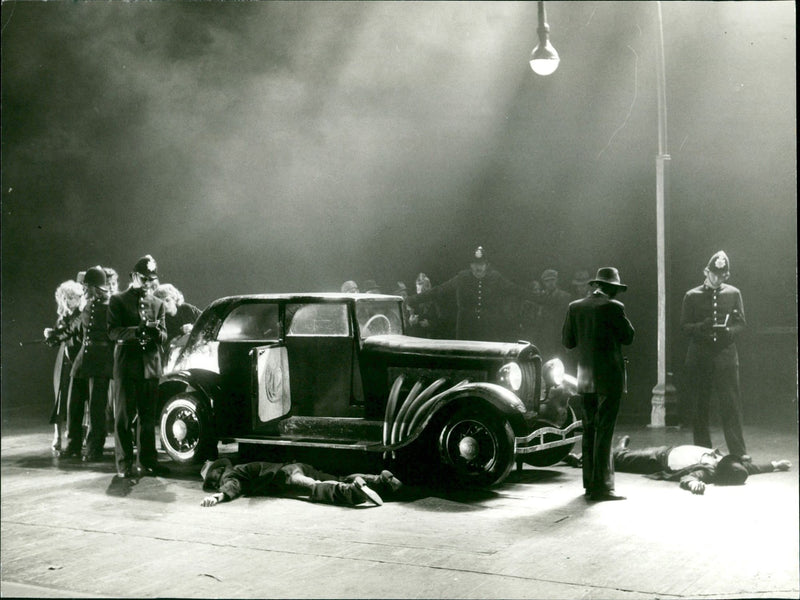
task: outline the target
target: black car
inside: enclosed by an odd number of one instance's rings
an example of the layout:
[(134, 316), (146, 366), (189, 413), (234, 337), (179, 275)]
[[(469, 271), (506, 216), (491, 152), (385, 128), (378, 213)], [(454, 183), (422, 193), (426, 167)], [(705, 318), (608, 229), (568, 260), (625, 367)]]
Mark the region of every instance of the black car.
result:
[(371, 453), (402, 460), (405, 448), (424, 453), (425, 461), (440, 462), (447, 473), (460, 481), (485, 487), (503, 481), (515, 462), (546, 466), (562, 460), (581, 436), (581, 425), (569, 404), (575, 395), (574, 379), (564, 375), (563, 366), (557, 358), (543, 365), (538, 349), (528, 342), (508, 343), (415, 338), (403, 335), (402, 298), (390, 295), (309, 293), (231, 296), (217, 300), (205, 309), (183, 344), (173, 348), (159, 389), (164, 402), (160, 420), (161, 444), (171, 458), (182, 463), (214, 456), (219, 440), (253, 444)]

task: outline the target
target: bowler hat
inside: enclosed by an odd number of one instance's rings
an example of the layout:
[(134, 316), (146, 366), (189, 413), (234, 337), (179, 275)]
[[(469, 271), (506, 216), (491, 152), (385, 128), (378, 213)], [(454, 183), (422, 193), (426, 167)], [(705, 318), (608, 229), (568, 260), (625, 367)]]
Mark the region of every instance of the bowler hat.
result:
[(621, 284), (619, 273), (617, 269), (613, 267), (602, 267), (597, 270), (596, 277), (588, 282), (591, 283), (603, 283), (617, 287), (622, 291), (627, 290), (627, 285)]
[(148, 254), (139, 259), (134, 266), (133, 271), (146, 279), (158, 279), (157, 264), (154, 258)]
[(231, 461), (227, 458), (221, 458), (214, 461), (206, 461), (201, 469), (200, 474), (203, 479), (203, 491), (211, 491), (216, 490), (221, 474), (217, 475), (216, 471), (220, 470), (224, 471), (225, 468), (229, 468), (233, 466)]
[(738, 456), (730, 454), (722, 457), (716, 467), (715, 483), (718, 485), (740, 485), (744, 484), (748, 477), (748, 473), (741, 460)]
[(97, 287), (106, 290), (107, 288), (107, 277), (103, 268), (99, 265), (86, 270), (84, 278), (84, 284), (88, 287)]
[(730, 270), (730, 262), (728, 256), (724, 251), (720, 250), (713, 255), (709, 260), (706, 267), (708, 270), (714, 272), (715, 274), (722, 275), (728, 274)]
[(363, 288), (366, 293), (370, 293), (377, 294), (381, 293), (381, 289), (375, 280), (368, 279), (363, 284)]
[(542, 272), (541, 276), (541, 280), (544, 281), (551, 280), (557, 280), (559, 275), (557, 270), (553, 269), (547, 269)]

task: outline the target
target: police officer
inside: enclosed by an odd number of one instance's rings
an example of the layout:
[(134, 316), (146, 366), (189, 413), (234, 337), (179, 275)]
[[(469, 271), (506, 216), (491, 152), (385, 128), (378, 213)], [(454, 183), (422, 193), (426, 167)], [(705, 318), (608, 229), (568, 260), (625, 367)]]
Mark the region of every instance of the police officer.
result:
[(107, 319), (109, 297), (106, 274), (101, 266), (95, 266), (86, 271), (84, 279), (86, 290), (87, 302), (81, 313), (82, 344), (73, 364), (68, 413), (68, 444), (64, 454), (68, 456), (79, 456), (82, 443), (84, 411), (88, 400), (89, 418), (89, 427), (86, 443), (86, 452), (83, 457), (84, 461), (101, 461), (106, 434), (105, 416), (110, 380), (113, 373), (113, 346), (108, 336)]
[(532, 291), (517, 285), (506, 279), (497, 271), (490, 268), (483, 246), (478, 246), (471, 255), (469, 269), (461, 271), (449, 280), (424, 292), (408, 297), (408, 304), (415, 310), (422, 303), (439, 300), (447, 296), (455, 296), (456, 310), (456, 339), (499, 341), (508, 336), (511, 326), (503, 317), (503, 308), (508, 296), (517, 296), (534, 300)]
[(724, 434), (729, 453), (741, 457), (746, 455), (745, 443), (743, 438), (739, 380), (739, 359), (734, 337), (746, 327), (743, 304), (740, 290), (726, 282), (730, 276), (730, 261), (725, 252), (720, 250), (711, 257), (704, 270), (705, 280), (703, 284), (686, 292), (682, 303), (681, 324), (682, 329), (690, 338), (685, 362), (686, 374), (686, 393), (693, 409), (693, 436), (695, 445), (712, 447), (709, 426), (710, 400), (712, 389), (716, 391)]
[[(115, 456), (118, 475), (123, 477), (164, 474), (167, 470), (158, 465), (155, 444), (155, 409), (158, 380), (162, 372), (160, 346), (166, 340), (165, 309), (162, 301), (154, 297), (153, 293), (158, 286), (157, 264), (151, 255), (145, 255), (137, 261), (130, 275), (131, 283), (128, 289), (111, 297), (108, 312), (108, 332), (110, 339), (116, 342), (114, 354), (115, 406)], [(136, 432), (138, 453), (135, 470), (131, 426), (134, 415), (139, 416)]]

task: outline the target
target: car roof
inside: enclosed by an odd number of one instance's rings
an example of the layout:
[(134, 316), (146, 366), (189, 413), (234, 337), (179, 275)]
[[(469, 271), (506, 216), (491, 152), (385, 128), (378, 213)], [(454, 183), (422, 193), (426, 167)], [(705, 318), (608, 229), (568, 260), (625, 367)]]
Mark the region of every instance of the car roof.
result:
[(385, 294), (351, 293), (329, 292), (305, 292), (301, 293), (248, 294), (229, 296), (217, 299), (212, 303), (216, 305), (245, 300), (310, 302), (319, 301), (341, 301), (345, 300), (366, 301), (395, 301), (402, 300), (401, 296)]

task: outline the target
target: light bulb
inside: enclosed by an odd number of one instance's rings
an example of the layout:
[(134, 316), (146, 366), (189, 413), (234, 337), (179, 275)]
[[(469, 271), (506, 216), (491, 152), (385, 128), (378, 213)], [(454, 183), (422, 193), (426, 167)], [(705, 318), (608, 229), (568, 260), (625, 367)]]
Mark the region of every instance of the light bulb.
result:
[(540, 44), (535, 47), (531, 56), (530, 65), (533, 71), (539, 75), (546, 76), (551, 74), (558, 68), (560, 60), (557, 52), (545, 36), (544, 43), (540, 40)]

